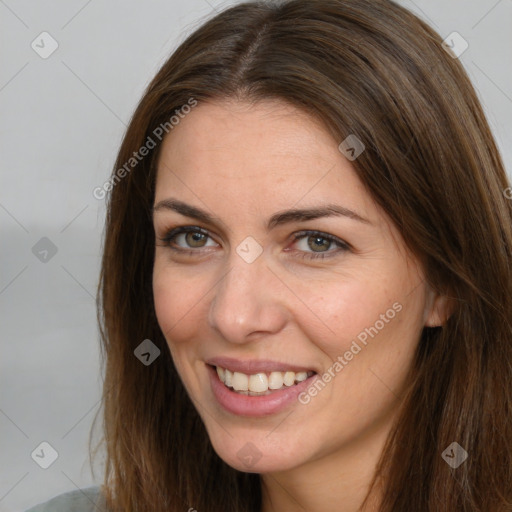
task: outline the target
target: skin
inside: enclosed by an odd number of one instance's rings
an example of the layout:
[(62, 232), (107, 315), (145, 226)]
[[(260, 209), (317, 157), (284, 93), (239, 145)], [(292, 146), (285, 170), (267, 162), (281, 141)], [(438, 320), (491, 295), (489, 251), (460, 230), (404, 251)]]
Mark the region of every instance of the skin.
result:
[[(405, 379), (424, 325), (440, 325), (445, 315), (443, 298), (435, 295), (426, 282), (422, 268), (406, 248), (398, 231), (364, 188), (353, 167), (338, 149), (338, 143), (315, 118), (283, 102), (271, 100), (253, 104), (241, 101), (221, 101), (198, 104), (164, 140), (158, 164), (155, 204), (171, 197), (208, 211), (215, 219), (211, 226), (162, 207), (154, 212), (155, 246), (153, 289), (158, 322), (165, 335), (177, 369), (206, 427), (214, 448), (222, 459), (237, 470), (261, 473), (263, 489), (263, 511), (357, 511), (365, 496), (380, 453), (399, 406)], [(296, 402), (277, 414), (254, 418), (241, 417), (223, 410), (213, 396), (204, 360), (216, 356), (228, 356), (240, 359), (275, 359), (315, 369), (320, 374), (328, 370), (364, 329), (374, 325), (397, 302), (403, 307), (306, 406)], [(340, 215), (284, 224), (267, 231), (267, 218), (279, 211), (327, 204), (337, 204), (359, 213), (368, 223)], [(197, 252), (191, 255), (181, 254), (162, 241), (169, 229), (179, 226), (198, 226), (208, 231), (208, 237), (178, 235), (170, 245)], [(347, 251), (323, 239), (315, 246), (316, 235), (293, 240), (292, 235), (306, 228), (332, 235), (351, 245)], [(264, 251), (250, 264), (236, 253), (237, 246), (250, 235)], [(236, 453), (250, 441), (262, 457), (249, 469)], [(301, 256), (327, 253), (326, 259), (306, 259)]]

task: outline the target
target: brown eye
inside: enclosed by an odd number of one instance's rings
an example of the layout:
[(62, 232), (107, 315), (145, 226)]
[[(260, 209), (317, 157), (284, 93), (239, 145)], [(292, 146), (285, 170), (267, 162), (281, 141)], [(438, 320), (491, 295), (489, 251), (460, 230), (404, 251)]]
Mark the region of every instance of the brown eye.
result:
[[(334, 257), (351, 249), (350, 245), (342, 240), (332, 235), (316, 231), (302, 231), (294, 235), (295, 244), (298, 248), (296, 252), (300, 253), (302, 258), (309, 259)], [(333, 245), (335, 246), (334, 250), (329, 250)]]
[(208, 239), (211, 239), (208, 232), (198, 227), (190, 226), (182, 226), (171, 230), (160, 240), (172, 249), (178, 251), (185, 251), (188, 249), (199, 249), (210, 246), (212, 245), (206, 245)]
[(189, 232), (185, 234), (184, 233), (186, 243), (190, 245), (192, 247), (202, 247), (204, 242), (207, 238), (207, 236), (202, 233), (196, 232)]
[(310, 236), (306, 239), (308, 240), (308, 245), (313, 251), (318, 252), (318, 250), (323, 253), (322, 249), (328, 249), (331, 245), (332, 241), (324, 237), (314, 235), (316, 236)]

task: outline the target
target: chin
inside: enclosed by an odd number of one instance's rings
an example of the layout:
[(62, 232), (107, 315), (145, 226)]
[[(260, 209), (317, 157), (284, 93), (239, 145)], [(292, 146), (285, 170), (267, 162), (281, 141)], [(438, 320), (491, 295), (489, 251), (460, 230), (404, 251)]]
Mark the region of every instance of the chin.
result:
[[(231, 436), (223, 430), (220, 432), (212, 432), (210, 439), (216, 453), (226, 464), (239, 471), (250, 473), (267, 473), (287, 471), (308, 462), (305, 457), (304, 447), (300, 440), (294, 441), (288, 437), (288, 443), (276, 442), (268, 432), (259, 431), (255, 434), (247, 432)], [(217, 430), (221, 427), (212, 427)]]

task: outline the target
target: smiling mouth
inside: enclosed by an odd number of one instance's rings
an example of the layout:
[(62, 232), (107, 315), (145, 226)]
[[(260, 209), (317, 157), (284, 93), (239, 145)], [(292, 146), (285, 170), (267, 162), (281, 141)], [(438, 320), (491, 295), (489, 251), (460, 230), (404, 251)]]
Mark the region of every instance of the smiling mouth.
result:
[(227, 388), (237, 393), (250, 396), (263, 396), (268, 395), (280, 390), (292, 387), (314, 375), (317, 372), (311, 371), (303, 371), (299, 372), (285, 371), (261, 372), (249, 375), (244, 373), (234, 371), (218, 366), (211, 366), (215, 369), (219, 379)]

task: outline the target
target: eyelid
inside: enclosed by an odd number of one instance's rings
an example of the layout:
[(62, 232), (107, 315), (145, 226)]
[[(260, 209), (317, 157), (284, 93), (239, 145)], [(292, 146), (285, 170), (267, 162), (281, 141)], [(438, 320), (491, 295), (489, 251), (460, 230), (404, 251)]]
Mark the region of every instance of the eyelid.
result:
[[(204, 235), (213, 240), (214, 240), (211, 234), (207, 229), (196, 226), (188, 225), (186, 226), (179, 226), (163, 231), (165, 232), (164, 236), (159, 238), (163, 242), (170, 246), (170, 241), (174, 238), (180, 234), (190, 232), (198, 232)], [(184, 251), (188, 249), (183, 248)]]
[(307, 229), (309, 230), (304, 230), (296, 232), (292, 235), (294, 240), (308, 236), (317, 236), (331, 241), (338, 244), (347, 250), (352, 250), (352, 246), (347, 242), (332, 234), (317, 230)]
[(175, 247), (171, 245), (172, 239), (184, 233), (192, 232), (196, 233), (197, 232), (201, 233), (213, 240), (213, 239), (209, 231), (198, 226), (192, 226), (189, 225), (185, 226), (179, 226), (169, 229), (164, 230), (164, 237), (156, 237), (163, 243), (163, 247), (172, 251), (177, 256), (190, 256), (194, 258), (198, 258), (205, 255), (205, 252), (208, 253), (212, 251), (206, 245), (207, 252), (202, 248), (191, 248)]
[[(317, 236), (330, 241), (338, 246), (338, 250), (330, 250), (322, 252), (296, 250), (296, 248), (287, 252), (301, 253), (303, 258), (314, 260), (319, 259), (337, 256), (340, 252), (353, 251), (352, 245), (347, 242), (334, 235), (318, 230), (309, 229), (295, 232), (291, 236), (293, 242), (309, 236)], [(183, 254), (199, 254), (203, 248), (179, 248), (171, 246), (171, 240), (182, 233), (193, 232), (198, 232), (215, 241), (211, 234), (207, 229), (192, 225), (181, 225), (165, 231), (165, 235), (159, 239), (168, 247), (175, 252)]]

